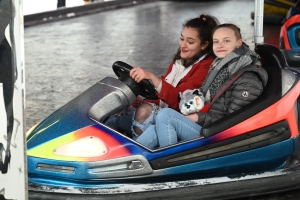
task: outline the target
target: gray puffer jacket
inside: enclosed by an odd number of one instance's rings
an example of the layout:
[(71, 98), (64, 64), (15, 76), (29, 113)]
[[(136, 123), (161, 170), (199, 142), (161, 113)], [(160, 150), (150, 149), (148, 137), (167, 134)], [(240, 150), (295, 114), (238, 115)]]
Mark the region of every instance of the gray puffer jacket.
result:
[(261, 94), (266, 84), (268, 79), (268, 75), (266, 71), (262, 67), (255, 65), (250, 65), (240, 69), (240, 70), (229, 77), (219, 90), (215, 96), (211, 101), (209, 109), (207, 113), (203, 113), (201, 112), (197, 113), (199, 118), (197, 123), (202, 126), (206, 126), (215, 121), (231, 113), (236, 111), (241, 108), (253, 101)]

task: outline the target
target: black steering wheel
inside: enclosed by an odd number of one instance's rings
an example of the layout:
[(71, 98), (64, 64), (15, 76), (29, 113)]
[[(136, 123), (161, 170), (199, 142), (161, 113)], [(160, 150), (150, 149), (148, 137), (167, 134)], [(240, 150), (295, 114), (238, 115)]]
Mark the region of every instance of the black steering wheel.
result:
[(130, 71), (133, 67), (121, 61), (116, 61), (112, 66), (114, 72), (122, 82), (123, 82), (133, 91), (136, 96), (140, 95), (147, 99), (157, 99), (157, 98), (154, 87), (150, 81), (145, 79), (138, 83), (133, 79), (129, 76)]

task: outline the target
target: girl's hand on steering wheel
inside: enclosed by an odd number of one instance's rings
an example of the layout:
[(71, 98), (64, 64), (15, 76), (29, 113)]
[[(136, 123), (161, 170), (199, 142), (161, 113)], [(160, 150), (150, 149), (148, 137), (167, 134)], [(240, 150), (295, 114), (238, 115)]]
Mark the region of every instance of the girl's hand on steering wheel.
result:
[(153, 73), (146, 70), (140, 67), (135, 67), (132, 69), (131, 70), (129, 75), (138, 83), (144, 79), (146, 79), (150, 80), (151, 78), (151, 76)]
[(159, 85), (161, 80), (154, 74), (151, 72), (140, 67), (135, 67), (130, 71), (129, 75), (138, 83), (144, 79), (147, 79), (152, 82), (153, 85), (156, 89)]

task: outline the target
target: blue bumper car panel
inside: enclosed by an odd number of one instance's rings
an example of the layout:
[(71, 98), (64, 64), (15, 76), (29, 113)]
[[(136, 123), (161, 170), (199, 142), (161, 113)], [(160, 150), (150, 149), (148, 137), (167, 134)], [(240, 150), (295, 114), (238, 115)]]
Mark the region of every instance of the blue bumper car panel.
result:
[[(229, 156), (233, 154), (245, 152), (245, 153), (249, 151), (249, 155), (251, 155), (250, 150), (259, 149), (272, 144), (273, 147), (276, 147), (276, 143), (287, 140), (289, 139), (291, 135), (287, 121), (283, 121), (255, 131), (254, 131), (229, 139), (215, 143), (210, 143), (201, 146), (199, 143), (202, 140), (194, 141), (189, 145), (195, 144), (194, 147), (198, 143), (199, 147), (190, 150), (184, 151), (167, 156), (151, 160), (150, 162), (153, 169), (161, 169), (196, 162), (201, 161), (205, 161), (216, 158), (225, 156)], [(294, 151), (295, 145), (290, 145), (288, 148), (287, 154), (281, 155), (277, 154), (280, 161), (282, 158), (286, 157)], [(273, 154), (275, 150), (269, 155), (276, 160)], [(271, 169), (275, 167), (270, 165)], [(266, 158), (270, 158), (267, 155)], [(261, 158), (256, 157), (260, 160)]]

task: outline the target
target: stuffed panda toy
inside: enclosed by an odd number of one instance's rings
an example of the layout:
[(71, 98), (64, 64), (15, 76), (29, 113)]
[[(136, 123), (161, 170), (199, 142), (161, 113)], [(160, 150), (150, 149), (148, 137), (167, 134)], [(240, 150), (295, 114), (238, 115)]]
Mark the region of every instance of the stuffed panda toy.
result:
[(196, 90), (185, 90), (182, 94), (180, 91), (178, 97), (179, 103), (179, 107), (182, 114), (187, 115), (192, 113), (199, 112), (204, 106), (205, 99), (204, 98), (203, 93), (198, 89), (194, 89)]

